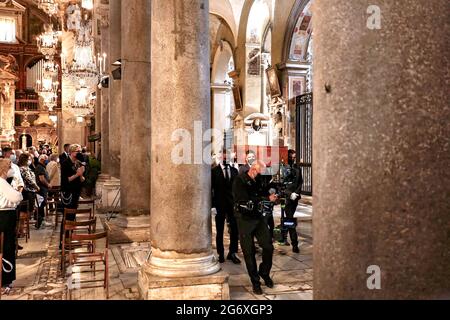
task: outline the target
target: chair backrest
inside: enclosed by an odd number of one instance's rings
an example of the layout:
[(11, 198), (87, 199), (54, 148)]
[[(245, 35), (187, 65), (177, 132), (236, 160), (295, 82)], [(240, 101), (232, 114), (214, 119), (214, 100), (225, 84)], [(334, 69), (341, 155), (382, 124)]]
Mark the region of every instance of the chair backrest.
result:
[[(71, 221), (67, 220), (64, 226), (65, 231), (74, 231), (78, 229), (76, 228), (83, 227), (88, 227), (88, 232), (91, 234), (96, 232), (97, 218), (92, 219), (84, 221)], [(73, 236), (73, 234), (70, 235)]]
[(94, 199), (91, 199), (87, 200), (80, 200), (79, 203), (81, 205), (90, 205), (95, 204), (95, 200)]
[(88, 218), (88, 220), (92, 220), (94, 218), (94, 214), (92, 209), (73, 209), (65, 208), (64, 211), (63, 217), (63, 221), (67, 221), (67, 215), (72, 214), (70, 215), (75, 215), (76, 217), (79, 215), (89, 215)]
[(107, 249), (109, 245), (108, 242), (108, 232), (106, 231), (104, 232), (97, 233), (91, 234), (73, 234), (72, 237), (72, 241), (94, 241), (102, 239), (106, 239), (106, 247)]

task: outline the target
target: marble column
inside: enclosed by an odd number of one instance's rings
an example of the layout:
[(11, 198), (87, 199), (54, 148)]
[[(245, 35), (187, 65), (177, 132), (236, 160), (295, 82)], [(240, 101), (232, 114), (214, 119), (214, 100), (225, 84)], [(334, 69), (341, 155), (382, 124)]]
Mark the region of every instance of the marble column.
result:
[[(114, 80), (110, 72), (109, 106), (109, 157), (110, 161), (109, 170), (109, 174), (113, 177), (119, 179), (120, 177), (121, 126), (122, 108), (122, 82), (120, 79)], [(122, 25), (121, 20), (122, 13), (121, 12), (121, 0), (110, 0), (109, 3), (109, 45), (109, 63), (110, 65), (121, 58)], [(114, 71), (118, 67), (110, 66), (110, 71)]]
[[(109, 104), (110, 98), (110, 88), (102, 88), (100, 91), (101, 113), (101, 144), (100, 148), (101, 152), (101, 174), (98, 179), (96, 185), (97, 206), (100, 208), (107, 206), (106, 196), (106, 192), (104, 192), (104, 183), (111, 179), (110, 172), (110, 156), (109, 145), (110, 133), (109, 116), (110, 108)], [(109, 25), (106, 18), (101, 28), (101, 53), (109, 53), (110, 42)], [(105, 74), (109, 74), (110, 70), (109, 63), (106, 66)], [(111, 85), (111, 78), (109, 82)]]
[(220, 267), (213, 255), (211, 243), (210, 188), (210, 166), (197, 158), (192, 158), (189, 164), (176, 164), (172, 158), (172, 152), (179, 141), (172, 138), (175, 131), (182, 129), (193, 138), (185, 141), (189, 144), (193, 143), (202, 150), (202, 134), (194, 142), (194, 126), (210, 129), (210, 99), (208, 9), (209, 5), (207, 0), (182, 1), (169, 1), (157, 0), (152, 2), (152, 62), (151, 103), (152, 107), (151, 124), (151, 199), (150, 232), (152, 248), (151, 257), (139, 274), (139, 288), (143, 299), (227, 299), (229, 295), (227, 276), (219, 272)]
[[(314, 41), (314, 180), (314, 299), (389, 299), (450, 298), (450, 145), (448, 73), (450, 66), (450, 56), (442, 53), (447, 51), (450, 30), (443, 27), (450, 19), (447, 0), (402, 3), (388, 0), (376, 1), (377, 7), (368, 8), (368, 2), (356, 0), (335, 2), (332, 7), (327, 0), (316, 0), (313, 5)], [(366, 26), (376, 26), (376, 13), (379, 7), (381, 15), (380, 29), (371, 29)]]
[(121, 132), (121, 156), (120, 177), (127, 177), (121, 180), (121, 214), (109, 223), (112, 231), (112, 240), (117, 243), (149, 241), (150, 187), (150, 109), (151, 98), (150, 91), (151, 69), (151, 51), (150, 24), (151, 18), (150, 1), (136, 0), (122, 1), (122, 108), (121, 127), (126, 129)]

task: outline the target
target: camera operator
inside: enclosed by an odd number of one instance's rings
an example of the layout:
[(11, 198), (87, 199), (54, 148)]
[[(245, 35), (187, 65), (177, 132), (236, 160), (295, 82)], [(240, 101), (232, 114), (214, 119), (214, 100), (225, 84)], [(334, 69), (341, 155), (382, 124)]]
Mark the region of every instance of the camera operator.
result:
[[(296, 163), (296, 154), (295, 150), (288, 150), (288, 164), (286, 172), (284, 177), (286, 185), (285, 194), (286, 192), (286, 198), (285, 213), (287, 219), (293, 219), (300, 199), (301, 199), (301, 191), (303, 183), (303, 179), (302, 174), (300, 169)], [(292, 249), (294, 253), (299, 253), (298, 240), (298, 236), (297, 232), (295, 228), (288, 228), (291, 239)], [(287, 238), (287, 230), (283, 229), (283, 242), (287, 245), (289, 245)]]
[[(254, 162), (249, 171), (243, 173), (236, 178), (233, 184), (233, 194), (235, 205), (235, 215), (237, 219), (241, 245), (248, 273), (250, 277), (253, 287), (253, 293), (260, 295), (263, 293), (261, 287), (260, 278), (263, 279), (267, 287), (272, 288), (274, 284), (270, 277), (270, 273), (272, 265), (273, 248), (272, 241), (268, 225), (268, 218), (272, 215), (273, 204), (277, 199), (276, 195), (272, 194), (268, 197), (265, 197), (261, 183), (257, 180), (257, 176), (261, 175), (266, 169), (264, 162), (258, 160)], [(254, 236), (258, 241), (259, 245), (262, 249), (262, 261), (258, 272), (255, 255)]]

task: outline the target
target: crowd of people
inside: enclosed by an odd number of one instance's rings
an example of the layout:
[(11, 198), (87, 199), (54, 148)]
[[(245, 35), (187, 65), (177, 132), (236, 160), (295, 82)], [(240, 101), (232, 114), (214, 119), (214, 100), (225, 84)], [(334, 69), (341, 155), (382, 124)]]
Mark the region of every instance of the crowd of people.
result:
[(60, 193), (61, 205), (58, 210), (66, 208), (77, 208), (82, 190), (88, 197), (92, 192), (92, 187), (85, 181), (91, 181), (93, 173), (97, 174), (100, 169), (98, 161), (88, 153), (87, 149), (75, 144), (71, 145), (66, 144), (62, 155), (54, 154), (47, 145), (40, 148), (30, 147), (26, 152), (6, 147), (1, 150), (0, 161), (0, 234), (3, 234), (3, 254), (2, 293), (7, 294), (11, 289), (13, 282), (16, 278), (16, 251), (24, 249), (17, 243), (17, 237), (25, 233), (24, 226), (20, 224), (20, 214), (30, 214), (34, 221), (36, 230), (53, 225), (45, 221), (45, 210), (48, 197)]
[[(296, 153), (293, 149), (288, 152), (288, 165), (280, 168), (281, 179), (278, 183), (279, 190), (273, 188), (272, 175), (265, 175), (266, 165), (263, 161), (257, 159), (255, 151), (249, 150), (246, 154), (246, 164), (238, 166), (236, 162), (235, 155), (223, 149), (216, 157), (217, 161), (212, 169), (212, 207), (216, 209), (215, 221), (216, 225), (216, 246), (220, 264), (225, 262), (224, 246), (223, 241), (225, 221), (227, 221), (230, 238), (229, 252), (226, 258), (236, 264), (242, 263), (237, 255), (240, 242), (247, 270), (253, 286), (253, 292), (259, 295), (263, 294), (260, 281), (261, 277), (267, 287), (272, 288), (274, 284), (270, 276), (272, 265), (274, 234), (274, 225), (273, 210), (274, 204), (282, 200), (285, 219), (295, 220), (294, 216), (299, 202), (303, 181), (301, 171), (296, 163)], [(287, 240), (287, 232), (290, 235), (293, 253), (300, 253), (295, 221), (291, 229), (281, 226), (281, 236), (280, 243), (290, 245)], [(256, 251), (255, 237), (262, 252), (262, 262), (258, 268), (255, 257)]]

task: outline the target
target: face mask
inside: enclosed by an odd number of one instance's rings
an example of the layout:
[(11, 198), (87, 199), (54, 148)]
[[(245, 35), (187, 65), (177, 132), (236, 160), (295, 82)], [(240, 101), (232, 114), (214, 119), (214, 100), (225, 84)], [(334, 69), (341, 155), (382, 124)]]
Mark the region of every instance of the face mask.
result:
[(10, 168), (7, 174), (7, 178), (13, 178), (14, 177), (14, 173), (15, 173), (13, 169), (11, 168)]
[(249, 160), (248, 158), (248, 163), (251, 167), (252, 165), (255, 161), (255, 159), (251, 158)]
[(15, 163), (17, 159), (16, 156), (17, 155), (12, 154), (10, 157), (11, 162), (14, 163)]
[(82, 153), (77, 153), (76, 158), (78, 160), (82, 162), (84, 161), (84, 157)]

